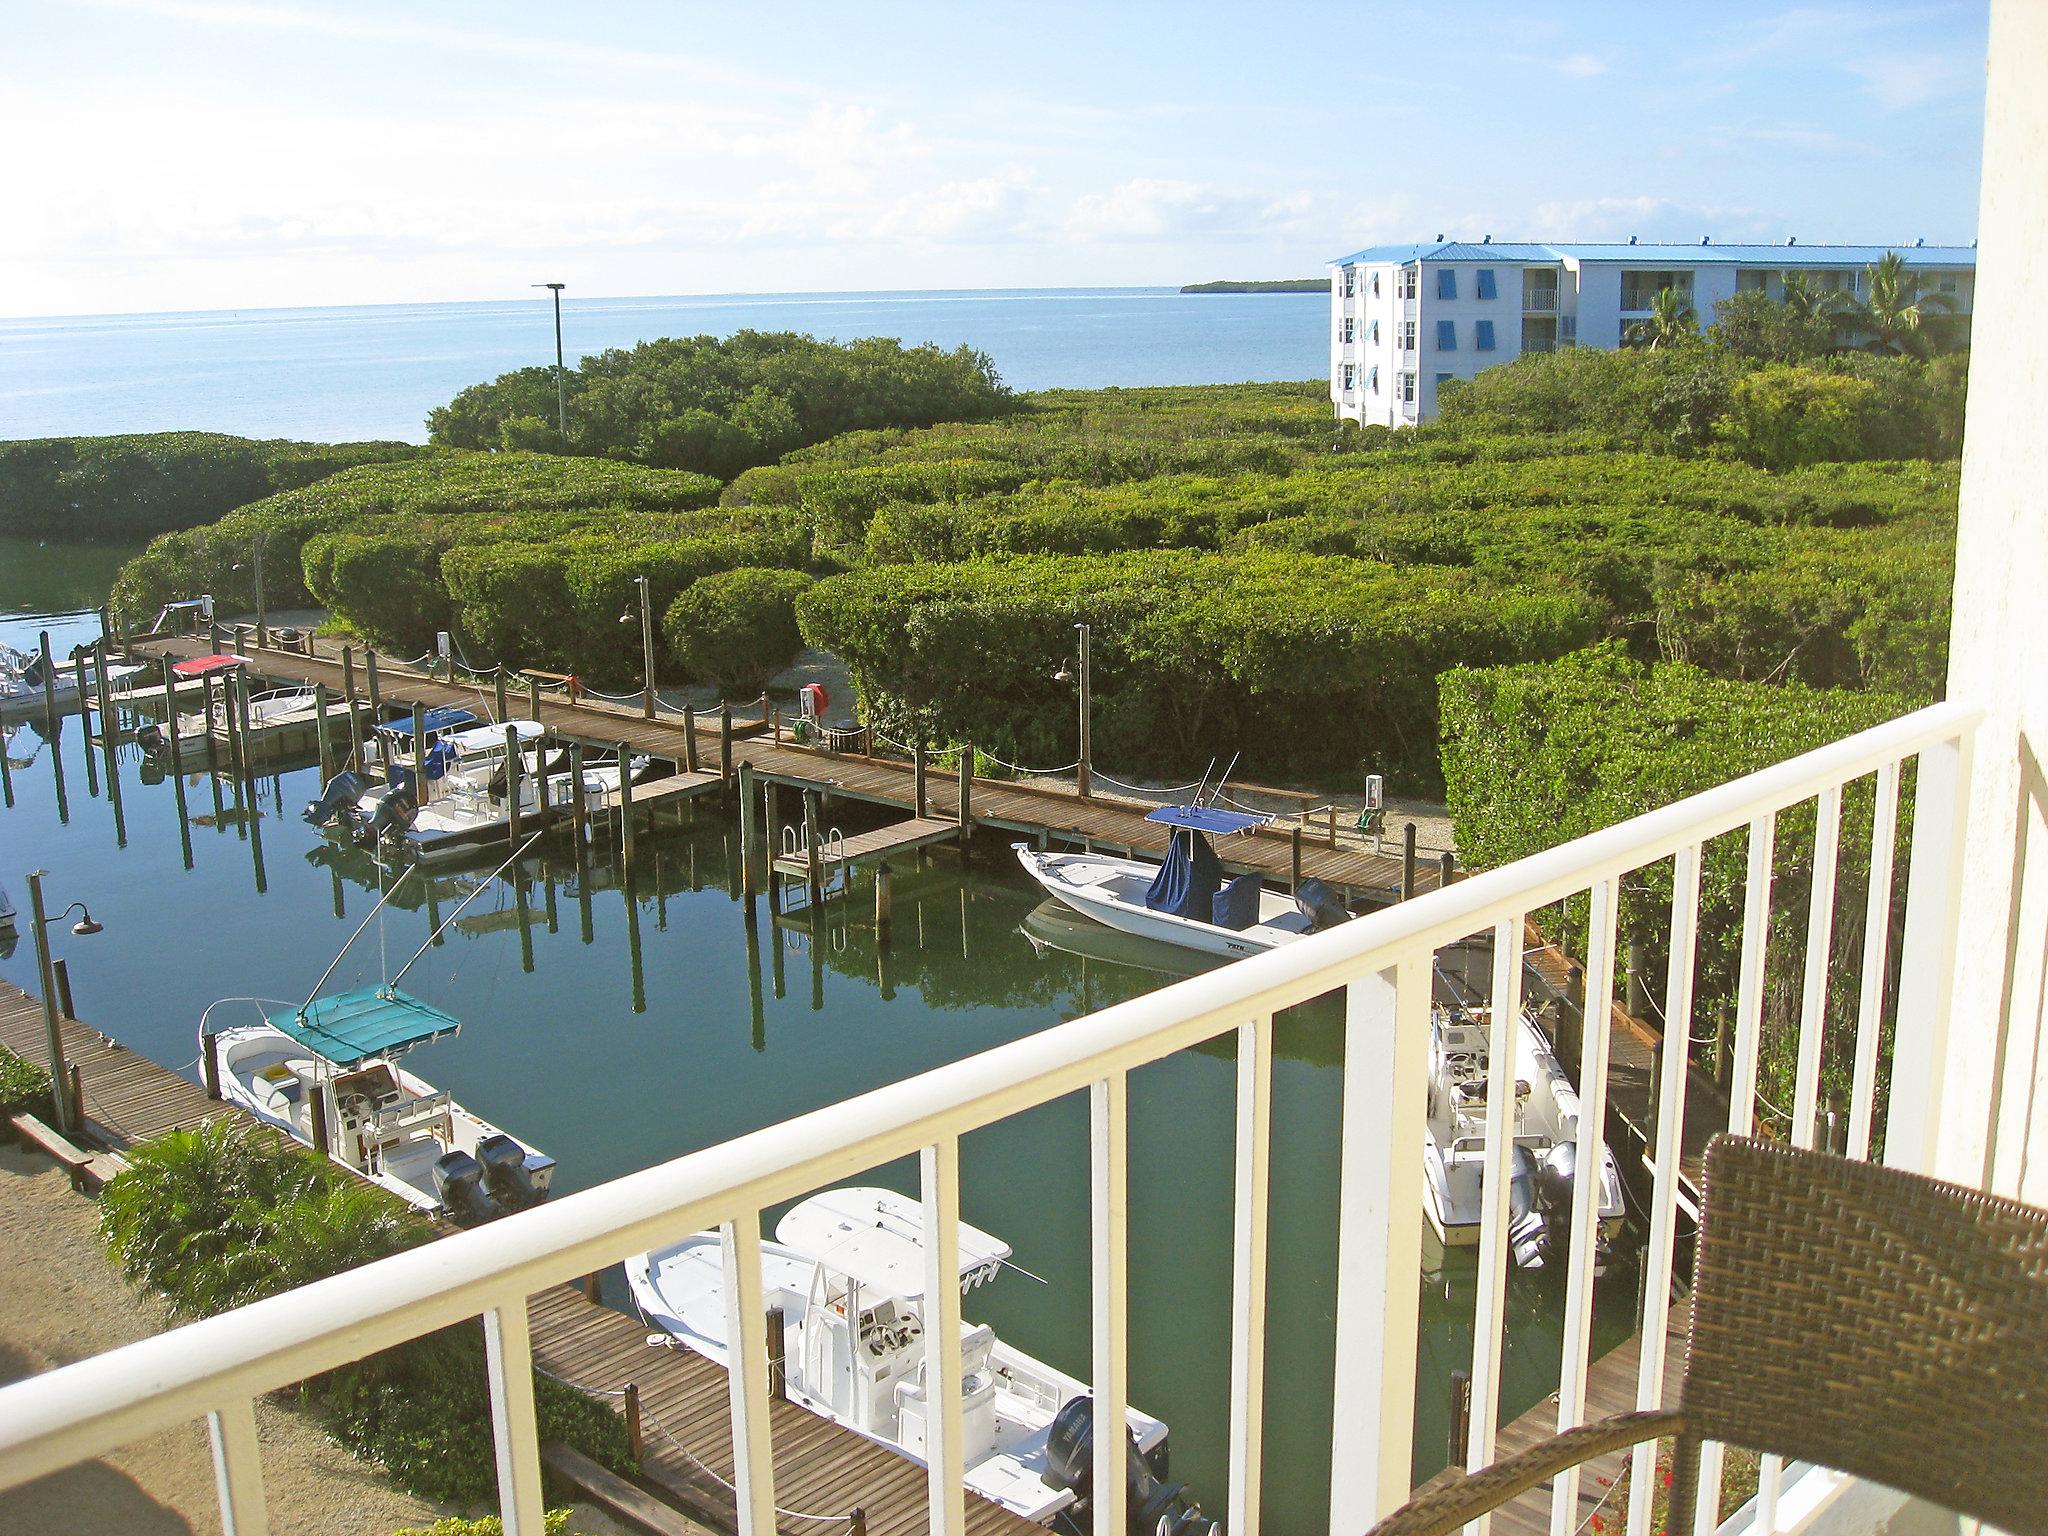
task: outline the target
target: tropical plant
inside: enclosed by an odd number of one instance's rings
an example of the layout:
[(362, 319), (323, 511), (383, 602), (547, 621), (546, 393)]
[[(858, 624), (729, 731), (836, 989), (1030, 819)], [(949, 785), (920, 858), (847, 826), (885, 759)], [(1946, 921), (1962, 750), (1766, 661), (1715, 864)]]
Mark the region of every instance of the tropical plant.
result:
[[(477, 1518), (449, 1517), (439, 1520), (427, 1527), (406, 1527), (394, 1532), (392, 1536), (503, 1536), (502, 1516), (486, 1515)], [(563, 1508), (545, 1509), (543, 1516), (543, 1536), (577, 1536), (569, 1528), (570, 1510)]]
[(1632, 344), (1644, 346), (1653, 351), (1674, 348), (1699, 339), (1698, 316), (1692, 304), (1679, 289), (1667, 287), (1659, 290), (1653, 298), (1648, 318), (1631, 323), (1628, 338)]
[(1893, 250), (1866, 271), (1868, 299), (1843, 303), (1837, 320), (1844, 335), (1860, 338), (1861, 349), (1881, 354), (1926, 357), (1949, 349), (1953, 342), (1948, 322), (1952, 319), (1953, 302), (1942, 294), (1920, 294), (1917, 279), (1906, 269), (1901, 255)]
[(50, 1078), (46, 1069), (0, 1047), (0, 1119), (27, 1111), (47, 1118), (51, 1115)]

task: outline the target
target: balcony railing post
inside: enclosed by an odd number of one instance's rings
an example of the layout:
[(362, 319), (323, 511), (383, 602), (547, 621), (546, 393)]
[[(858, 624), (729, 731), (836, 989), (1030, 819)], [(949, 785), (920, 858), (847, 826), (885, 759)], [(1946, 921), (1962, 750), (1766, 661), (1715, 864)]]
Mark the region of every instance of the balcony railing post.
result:
[(1342, 1117), (1330, 1519), (1331, 1530), (1358, 1530), (1402, 1505), (1410, 1491), (1416, 1375), (1422, 1183), (1432, 953), (1418, 948), (1391, 966), (1348, 984)]
[(543, 1508), (529, 1323), (524, 1296), (513, 1297), (484, 1315), (487, 1372), (491, 1405), (500, 1506), (505, 1536), (543, 1536)]
[(1940, 1172), (1936, 1159), (1946, 1075), (1952, 987), (1972, 763), (1972, 737), (1963, 734), (1925, 749), (1919, 755), (1905, 915), (1902, 929), (1890, 1100), (1886, 1124), (1884, 1161), (1889, 1165), (1927, 1173)]
[(959, 1249), (958, 1143), (949, 1138), (924, 1148), (920, 1154), (925, 1240), (924, 1247), (927, 1306), (926, 1447), (929, 1523), (932, 1536), (963, 1536), (966, 1528), (963, 1407), (961, 1397), (963, 1365)]
[(764, 1324), (765, 1300), (758, 1213), (749, 1212), (745, 1217), (721, 1225), (727, 1336), (733, 1343), (728, 1380), (740, 1536), (777, 1536), (768, 1381), (767, 1343)]
[[(1093, 1083), (1091, 1090), (1091, 1246), (1093, 1398), (1093, 1466), (1122, 1465), (1127, 1394), (1127, 1080), (1120, 1074)], [(1092, 1515), (1092, 1536), (1125, 1536), (1126, 1516), (1120, 1499), (1094, 1500)]]
[(1267, 1016), (1238, 1029), (1233, 1268), (1233, 1312), (1230, 1398), (1229, 1503), (1225, 1529), (1235, 1536), (1259, 1536), (1267, 1280), (1269, 1164), (1273, 1045), (1273, 1020)]
[[(1487, 1142), (1481, 1229), (1476, 1281), (1469, 1437), (1464, 1464), (1475, 1469), (1492, 1464), (1498, 1411), (1500, 1370), (1505, 1347), (1506, 1276), (1509, 1254), (1510, 1192), (1521, 1005), (1523, 917), (1512, 913), (1494, 925), (1487, 1079)], [(1491, 1520), (1483, 1515), (1469, 1527), (1474, 1536), (1486, 1536)]]
[(228, 1407), (208, 1414), (209, 1437), (211, 1442), (217, 1496), (224, 1536), (266, 1536), (269, 1529), (258, 1439), (251, 1400), (240, 1398)]

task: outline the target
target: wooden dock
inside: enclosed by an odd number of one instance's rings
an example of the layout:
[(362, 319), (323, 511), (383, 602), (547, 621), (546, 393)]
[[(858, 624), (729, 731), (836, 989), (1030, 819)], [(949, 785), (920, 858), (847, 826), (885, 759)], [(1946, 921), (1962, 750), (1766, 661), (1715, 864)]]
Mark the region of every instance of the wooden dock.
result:
[[(727, 1373), (723, 1367), (683, 1350), (649, 1346), (642, 1322), (592, 1302), (582, 1288), (564, 1285), (528, 1298), (536, 1364), (569, 1384), (597, 1393), (623, 1412), (625, 1387), (632, 1384), (643, 1416), (642, 1482), (659, 1489), (689, 1518), (729, 1536), (738, 1529), (730, 1485), (733, 1472)], [(777, 1500), (784, 1511), (835, 1518), (862, 1509), (870, 1536), (927, 1536), (924, 1470), (880, 1445), (784, 1400), (771, 1404)], [(66, 1058), (78, 1071), (85, 1117), (80, 1136), (114, 1153), (167, 1132), (244, 1111), (208, 1097), (200, 1084), (124, 1047), (73, 1018), (60, 1020)], [(1641, 1339), (1632, 1337), (1589, 1367), (1588, 1417), (1627, 1412), (1635, 1406)], [(0, 981), (0, 1045), (36, 1063), (48, 1064), (41, 1002), (10, 984)], [(1550, 1494), (1539, 1488), (1494, 1515), (1494, 1528), (1511, 1536), (1546, 1536)], [(1555, 1398), (1538, 1404), (1499, 1430), (1498, 1453), (1508, 1455), (1555, 1432)], [(1032, 1536), (1039, 1528), (970, 1492), (967, 1502), (970, 1536)], [(1624, 1459), (1617, 1455), (1589, 1464), (1580, 1493), (1579, 1520), (1591, 1513)], [(1667, 1399), (1674, 1392), (1684, 1356), (1685, 1307), (1674, 1303), (1663, 1372)], [(837, 1528), (794, 1518), (783, 1525), (787, 1536), (810, 1536)]]
[(813, 849), (798, 837), (774, 855), (770, 864), (774, 875), (803, 881), (815, 878), (820, 884), (859, 865), (961, 838), (959, 824), (928, 817), (914, 818), (846, 836), (820, 834)]
[[(541, 698), (536, 715), (560, 739), (646, 754), (675, 763), (683, 771), (715, 772), (722, 780), (742, 762), (764, 781), (959, 824), (964, 787), (970, 825), (1131, 854), (1164, 854), (1169, 830), (1145, 820), (1151, 803), (935, 771), (920, 802), (914, 765), (893, 758), (840, 755), (775, 737), (764, 723), (722, 737), (715, 717), (698, 715), (692, 733), (677, 714), (658, 714), (653, 718), (588, 701), (572, 702), (558, 696)], [(1282, 885), (1313, 878), (1353, 895), (1383, 902), (1399, 896), (1404, 878), (1403, 858), (1341, 846), (1307, 836), (1299, 826), (1283, 831), (1268, 828), (1225, 840), (1217, 850), (1226, 869), (1253, 870)], [(388, 708), (474, 706), (478, 690), (379, 662), (379, 702)], [(335, 658), (252, 644), (247, 650), (250, 673), (277, 681), (324, 686), (341, 698), (345, 665)], [(134, 656), (179, 659), (212, 653), (210, 642), (188, 636), (133, 641)], [(1439, 866), (1423, 861), (1415, 871), (1414, 890), (1435, 889)], [(360, 656), (350, 670), (358, 700), (366, 697), (366, 669)]]

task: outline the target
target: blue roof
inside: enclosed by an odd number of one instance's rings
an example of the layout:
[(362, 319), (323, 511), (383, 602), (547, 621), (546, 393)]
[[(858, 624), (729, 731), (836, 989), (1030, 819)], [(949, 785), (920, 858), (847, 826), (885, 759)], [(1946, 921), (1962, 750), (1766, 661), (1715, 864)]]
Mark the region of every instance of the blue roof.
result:
[(1219, 834), (1243, 833), (1271, 821), (1271, 816), (1244, 813), (1203, 806), (1167, 806), (1149, 813), (1146, 820), (1171, 826)]
[(1496, 242), (1485, 244), (1455, 241), (1385, 245), (1367, 248), (1336, 259), (1331, 265), (1403, 264), (1418, 261), (1531, 263), (1594, 262), (1666, 263), (1674, 266), (1755, 265), (1778, 269), (1806, 267), (1844, 268), (1872, 266), (1894, 251), (1909, 268), (1975, 268), (1976, 251), (1974, 246), (1723, 244), (1594, 242), (1534, 243)]
[(314, 1000), (301, 1012), (282, 1010), (268, 1016), (268, 1022), (337, 1067), (350, 1068), (373, 1056), (386, 1055), (459, 1032), (460, 1023), (454, 1017), (394, 988), (362, 987)]
[[(426, 734), (433, 735), (452, 728), (474, 724), (478, 718), (468, 710), (452, 707), (444, 707), (426, 711), (423, 717), (423, 726)], [(410, 736), (413, 730), (413, 721), (409, 716), (380, 725), (379, 730), (393, 735)]]

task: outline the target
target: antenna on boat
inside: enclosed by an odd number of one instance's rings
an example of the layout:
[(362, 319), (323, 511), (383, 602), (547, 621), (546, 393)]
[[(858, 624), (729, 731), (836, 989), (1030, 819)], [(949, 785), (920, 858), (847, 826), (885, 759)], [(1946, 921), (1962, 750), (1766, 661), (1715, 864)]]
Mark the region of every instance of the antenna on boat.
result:
[(456, 919), (467, 906), (537, 842), (543, 831), (537, 830), (528, 837), (492, 874), (486, 881), (482, 882), (464, 898), (385, 985), (387, 989), (394, 988), (405, 973)]
[(377, 916), (414, 870), (410, 865), (388, 889), (382, 893), (378, 902), (342, 947), (296, 1012), (298, 1018), (303, 1019), (307, 1010), (335, 971), (353, 943)]
[(1017, 1264), (1013, 1260), (1006, 1258), (996, 1260), (1001, 1267), (1012, 1270), (1042, 1285), (1051, 1284), (1045, 1278)]
[(1219, 778), (1216, 787), (1211, 796), (1212, 802), (1221, 798), (1223, 789), (1241, 754), (1241, 752), (1235, 753)]
[(1204, 773), (1195, 788), (1195, 793), (1192, 804), (1199, 805), (1207, 789), (1208, 779), (1215, 766), (1215, 759), (1213, 755), (1205, 767)]

